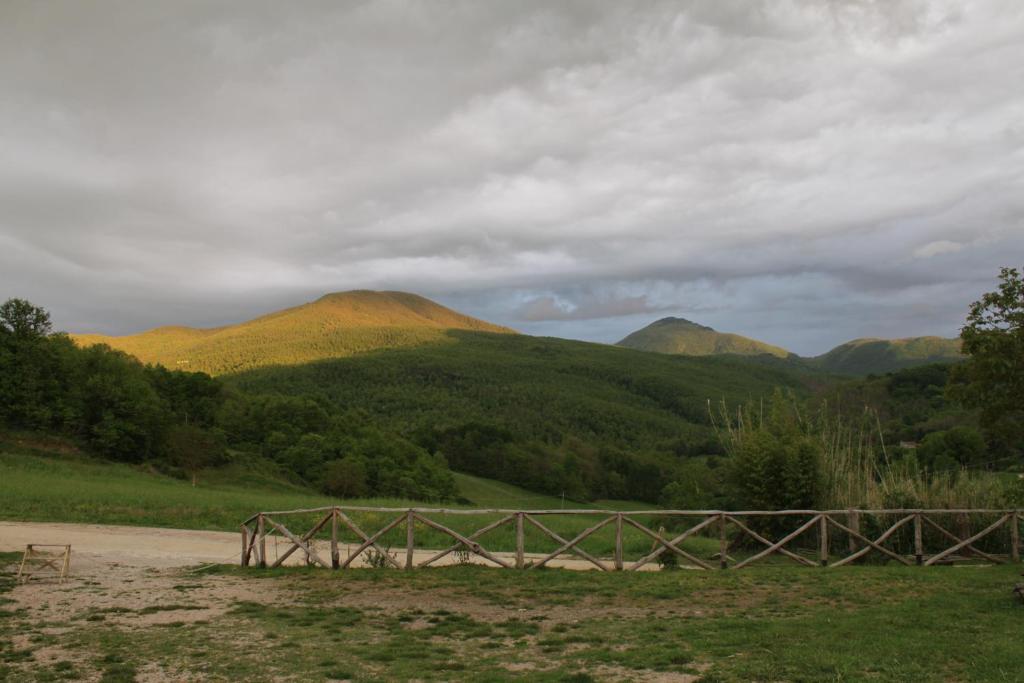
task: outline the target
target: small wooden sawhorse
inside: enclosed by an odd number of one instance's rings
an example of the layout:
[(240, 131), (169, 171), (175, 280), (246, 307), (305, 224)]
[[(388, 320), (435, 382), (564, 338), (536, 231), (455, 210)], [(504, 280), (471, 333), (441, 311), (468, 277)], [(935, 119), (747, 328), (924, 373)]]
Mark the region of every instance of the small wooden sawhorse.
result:
[[(17, 576), (17, 580), (22, 583), (27, 582), (32, 576), (37, 575), (40, 571), (48, 568), (53, 570), (59, 577), (59, 582), (63, 583), (69, 573), (70, 567), (71, 545), (51, 544), (28, 544), (21, 562)], [(38, 548), (62, 548), (61, 552), (40, 552)]]

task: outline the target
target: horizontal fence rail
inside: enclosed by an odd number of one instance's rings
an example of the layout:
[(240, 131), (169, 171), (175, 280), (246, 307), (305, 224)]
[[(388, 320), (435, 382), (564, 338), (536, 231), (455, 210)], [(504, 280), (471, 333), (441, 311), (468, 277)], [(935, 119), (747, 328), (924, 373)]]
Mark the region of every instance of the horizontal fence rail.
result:
[[(484, 564), (510, 569), (540, 569), (569, 554), (583, 565), (605, 571), (630, 571), (676, 566), (702, 570), (739, 569), (758, 563), (790, 560), (802, 566), (838, 567), (861, 561), (879, 561), (925, 566), (968, 560), (990, 563), (1021, 562), (1021, 510), (972, 509), (798, 510), (746, 511), (696, 510), (551, 510), (337, 507), (260, 512), (241, 523), (241, 566), (279, 567), (298, 551), (307, 564), (342, 570), (356, 564), (409, 570), (441, 563), (469, 563), (474, 556)], [(275, 558), (268, 557), (268, 536), (275, 544)], [(473, 517), (493, 518), (480, 527)], [(481, 539), (489, 534), (491, 549), (485, 548)], [(372, 530), (368, 533), (355, 519), (359, 517)], [(284, 550), (279, 552), (278, 539), (284, 540)], [(292, 528), (307, 528), (300, 536)], [(533, 547), (527, 553), (527, 534)]]

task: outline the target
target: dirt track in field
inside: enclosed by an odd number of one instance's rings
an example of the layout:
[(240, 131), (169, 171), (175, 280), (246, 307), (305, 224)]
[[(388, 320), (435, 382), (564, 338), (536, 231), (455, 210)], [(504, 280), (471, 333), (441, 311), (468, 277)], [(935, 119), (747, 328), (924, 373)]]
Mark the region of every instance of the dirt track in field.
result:
[[(125, 526), (63, 523), (12, 522), (0, 521), (0, 551), (22, 551), (27, 544), (72, 544), (72, 572), (78, 569), (92, 571), (114, 564), (143, 568), (160, 569), (218, 563), (239, 563), (241, 553), (240, 533)], [(579, 570), (597, 569), (594, 565), (584, 560), (563, 557), (549, 562), (548, 566)], [(287, 539), (274, 536), (267, 539), (267, 556), (272, 561), (292, 545)], [(413, 562), (419, 563), (433, 556), (437, 550), (416, 549)], [(320, 540), (314, 549), (327, 560), (330, 556), (329, 542)], [(305, 563), (304, 553), (298, 551), (288, 558), (286, 565)], [(456, 556), (450, 554), (435, 564), (439, 565), (456, 563)], [(340, 547), (342, 558), (356, 547), (343, 543)], [(513, 563), (511, 553), (493, 553), (499, 557)], [(399, 562), (405, 562), (404, 550), (394, 551)], [(481, 558), (474, 556), (474, 563), (491, 564)], [(657, 570), (657, 563), (650, 563), (644, 570)], [(542, 555), (528, 555), (528, 559), (539, 559)], [(359, 566), (361, 558), (353, 564)]]

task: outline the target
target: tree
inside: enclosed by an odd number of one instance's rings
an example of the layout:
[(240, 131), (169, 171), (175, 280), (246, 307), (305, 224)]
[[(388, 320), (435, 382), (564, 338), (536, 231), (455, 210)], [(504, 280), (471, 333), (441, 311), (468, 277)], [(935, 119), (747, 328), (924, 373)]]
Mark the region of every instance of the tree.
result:
[(35, 306), (23, 299), (11, 298), (0, 306), (0, 329), (19, 338), (28, 338), (48, 336), (52, 330), (49, 313), (43, 309)]
[(350, 456), (328, 462), (325, 468), (323, 488), (328, 494), (344, 498), (352, 498), (364, 496), (369, 492), (366, 481), (366, 467), (361, 458)]
[(173, 463), (182, 468), (191, 480), (193, 487), (196, 485), (199, 472), (208, 467), (218, 464), (223, 460), (224, 448), (219, 439), (213, 434), (194, 425), (179, 425), (168, 430), (166, 445), (168, 455)]
[(1024, 280), (1017, 268), (1001, 268), (998, 291), (987, 293), (971, 305), (966, 324), (961, 330), (962, 352), (968, 357), (966, 361), (955, 368), (951, 377), (950, 394), (968, 407), (979, 408), (982, 425), (989, 433), (1005, 443), (1019, 448), (1024, 440)]

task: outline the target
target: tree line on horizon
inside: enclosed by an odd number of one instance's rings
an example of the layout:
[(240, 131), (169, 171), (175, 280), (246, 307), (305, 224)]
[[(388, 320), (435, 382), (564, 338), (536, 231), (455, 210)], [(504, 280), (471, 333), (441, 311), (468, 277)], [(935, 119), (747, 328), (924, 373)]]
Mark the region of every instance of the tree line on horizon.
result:
[[(102, 345), (80, 348), (65, 335), (52, 332), (48, 313), (26, 301), (12, 298), (0, 307), (0, 425), (70, 436), (95, 454), (118, 461), (154, 463), (166, 471), (197, 479), (203, 469), (225, 463), (239, 450), (267, 458), (294, 479), (338, 497), (383, 496), (440, 501), (457, 499), (453, 469), (577, 500), (608, 498), (633, 499), (680, 508), (811, 507), (827, 503), (912, 502), (940, 479), (967, 496), (967, 471), (1001, 469), (1023, 462), (1024, 287), (1017, 269), (1002, 269), (999, 288), (972, 305), (962, 336), (967, 362), (953, 366), (928, 366), (829, 385), (827, 391), (803, 392), (795, 382), (756, 404), (737, 401), (712, 410), (699, 395), (705, 385), (675, 384), (604, 348), (582, 358), (579, 349), (541, 340), (483, 337), (461, 348), (449, 345), (261, 371), (224, 379), (143, 363)], [(767, 387), (793, 379), (783, 372), (727, 359), (664, 359), (652, 361), (738, 386)], [(487, 376), (501, 371), (501, 354), (529, 355), (531, 362), (513, 369), (524, 377)], [(845, 439), (863, 444), (856, 453), (833, 449), (839, 423)], [(515, 386), (517, 394), (502, 390), (504, 379)], [(1004, 495), (976, 488), (970, 495)]]

